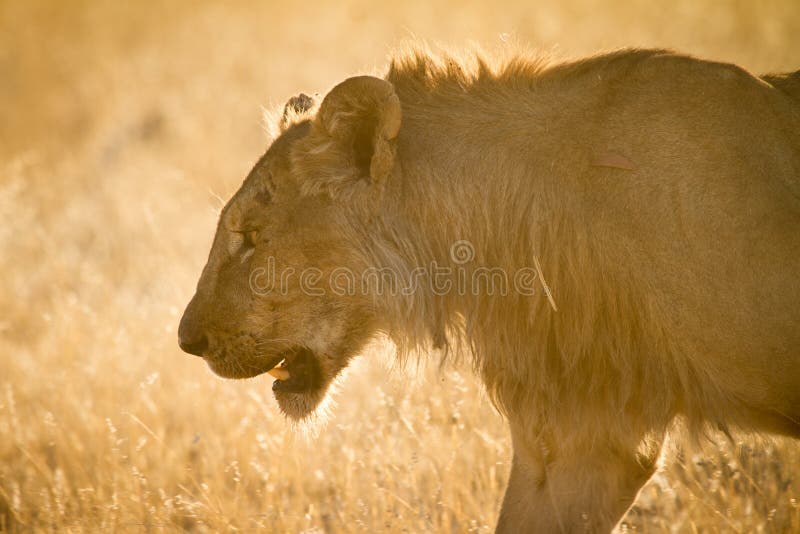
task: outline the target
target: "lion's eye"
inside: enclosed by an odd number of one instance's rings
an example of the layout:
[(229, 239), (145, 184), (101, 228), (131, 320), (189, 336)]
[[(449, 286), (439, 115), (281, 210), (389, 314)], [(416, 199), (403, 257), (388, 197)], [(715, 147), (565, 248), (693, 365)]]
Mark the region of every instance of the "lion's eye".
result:
[(251, 230), (242, 233), (244, 241), (244, 246), (250, 248), (254, 247), (258, 241), (259, 233), (257, 230)]

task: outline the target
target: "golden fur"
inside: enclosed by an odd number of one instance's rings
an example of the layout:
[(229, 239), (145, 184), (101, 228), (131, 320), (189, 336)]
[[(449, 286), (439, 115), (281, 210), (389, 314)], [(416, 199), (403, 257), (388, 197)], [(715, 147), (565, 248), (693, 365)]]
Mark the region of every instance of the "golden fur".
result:
[[(492, 398), (510, 422), (515, 455), (498, 532), (609, 531), (653, 472), (664, 437), (677, 416), (696, 433), (706, 426), (800, 435), (800, 125), (798, 74), (755, 77), (736, 66), (705, 61), (660, 50), (627, 50), (561, 64), (519, 55), (498, 65), (414, 52), (395, 59), (384, 80), (364, 76), (342, 82), (319, 104), (286, 111), (280, 136), (223, 212), (211, 257), (181, 327), (182, 340), (201, 330), (209, 333), (208, 363), (230, 377), (257, 374), (276, 364), (272, 343), (311, 347), (322, 377), (310, 391), (276, 395), (285, 413), (304, 418), (319, 403), (335, 376), (376, 332), (385, 332), (398, 346), (400, 355), (436, 348), (453, 355), (465, 348)], [(325, 276), (343, 266), (355, 272), (386, 268), (407, 282), (415, 268), (433, 264), (472, 271), (485, 265), (513, 272), (535, 266), (540, 285), (536, 295), (435, 292), (424, 286), (406, 295), (371, 292), (310, 297), (293, 285), (288, 297), (252, 296), (244, 279), (270, 255), (296, 267), (315, 267)], [(246, 219), (261, 237), (246, 258), (236, 241)], [(451, 246), (465, 239), (474, 246), (475, 257), (467, 264), (453, 261)]]

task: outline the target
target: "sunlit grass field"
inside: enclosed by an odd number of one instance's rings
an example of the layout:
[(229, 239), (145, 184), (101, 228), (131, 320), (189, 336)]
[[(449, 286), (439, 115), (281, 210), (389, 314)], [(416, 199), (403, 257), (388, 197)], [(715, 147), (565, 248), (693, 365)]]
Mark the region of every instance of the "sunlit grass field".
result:
[[(669, 47), (739, 64), (756, 72), (800, 69), (800, 4), (795, 0), (751, 2), (550, 1), (546, 2), (310, 2), (152, 2), (0, 0), (0, 531), (91, 532), (97, 531), (432, 532), (489, 532), (493, 528), (509, 465), (510, 443), (505, 427), (467, 367), (438, 367), (438, 360), (405, 371), (393, 367), (390, 347), (377, 346), (352, 367), (329, 406), (314, 424), (295, 428), (278, 414), (267, 376), (244, 381), (224, 381), (177, 348), (177, 324), (208, 253), (218, 211), (268, 143), (263, 115), (299, 91), (322, 93), (349, 74), (381, 71), (392, 48), (409, 39), (492, 50), (523, 44), (564, 58), (628, 45)], [(792, 441), (714, 438), (703, 450), (678, 449), (642, 494), (622, 529), (638, 532), (800, 532), (800, 446)]]

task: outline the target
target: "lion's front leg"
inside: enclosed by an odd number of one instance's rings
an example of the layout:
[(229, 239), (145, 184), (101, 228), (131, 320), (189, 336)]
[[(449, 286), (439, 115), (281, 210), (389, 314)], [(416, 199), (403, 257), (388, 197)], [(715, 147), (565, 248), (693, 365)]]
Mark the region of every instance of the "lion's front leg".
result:
[(602, 533), (610, 532), (632, 504), (639, 490), (654, 472), (657, 454), (645, 459), (634, 448), (620, 448), (619, 444), (588, 442), (586, 447), (548, 447), (543, 444), (523, 443), (515, 439), (512, 467), (497, 526), (497, 533), (572, 533), (579, 532)]

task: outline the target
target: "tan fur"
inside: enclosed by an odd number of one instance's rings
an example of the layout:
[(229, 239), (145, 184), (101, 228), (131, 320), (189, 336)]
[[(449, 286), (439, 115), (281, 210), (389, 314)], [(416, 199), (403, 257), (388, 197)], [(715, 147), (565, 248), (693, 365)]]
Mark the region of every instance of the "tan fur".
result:
[[(486, 60), (462, 61), (417, 52), (395, 59), (385, 80), (348, 79), (331, 93), (313, 114), (289, 124), (226, 208), (190, 317), (202, 317), (230, 362), (269, 358), (254, 349), (239, 358), (227, 330), (265, 339), (283, 335), (298, 344), (315, 338), (327, 385), (374, 332), (387, 332), (403, 355), (440, 346), (447, 355), (466, 350), (497, 406), (510, 421), (514, 448), (513, 467), (497, 530), (504, 532), (610, 531), (654, 470), (661, 443), (673, 420), (680, 415), (695, 434), (707, 426), (800, 436), (800, 119), (800, 107), (790, 94), (792, 77), (760, 79), (735, 66), (704, 61), (659, 50), (627, 50), (574, 62), (556, 63), (520, 56), (494, 66)], [(384, 268), (408, 278), (416, 266), (454, 265), (449, 247), (464, 239), (475, 246), (475, 259), (464, 267), (494, 266), (510, 272), (535, 265), (552, 292), (552, 304), (541, 290), (535, 295), (436, 294), (424, 288), (409, 295), (372, 294), (311, 297), (296, 292), (279, 300), (248, 295), (241, 278), (269, 253), (292, 265), (316, 266), (327, 273), (342, 265), (353, 270)], [(235, 236), (223, 229), (234, 218), (253, 216), (271, 241), (242, 264), (224, 243)], [(306, 397), (278, 398), (284, 411), (304, 418), (324, 395), (325, 388)], [(252, 201), (268, 182), (274, 190), (268, 204)]]

